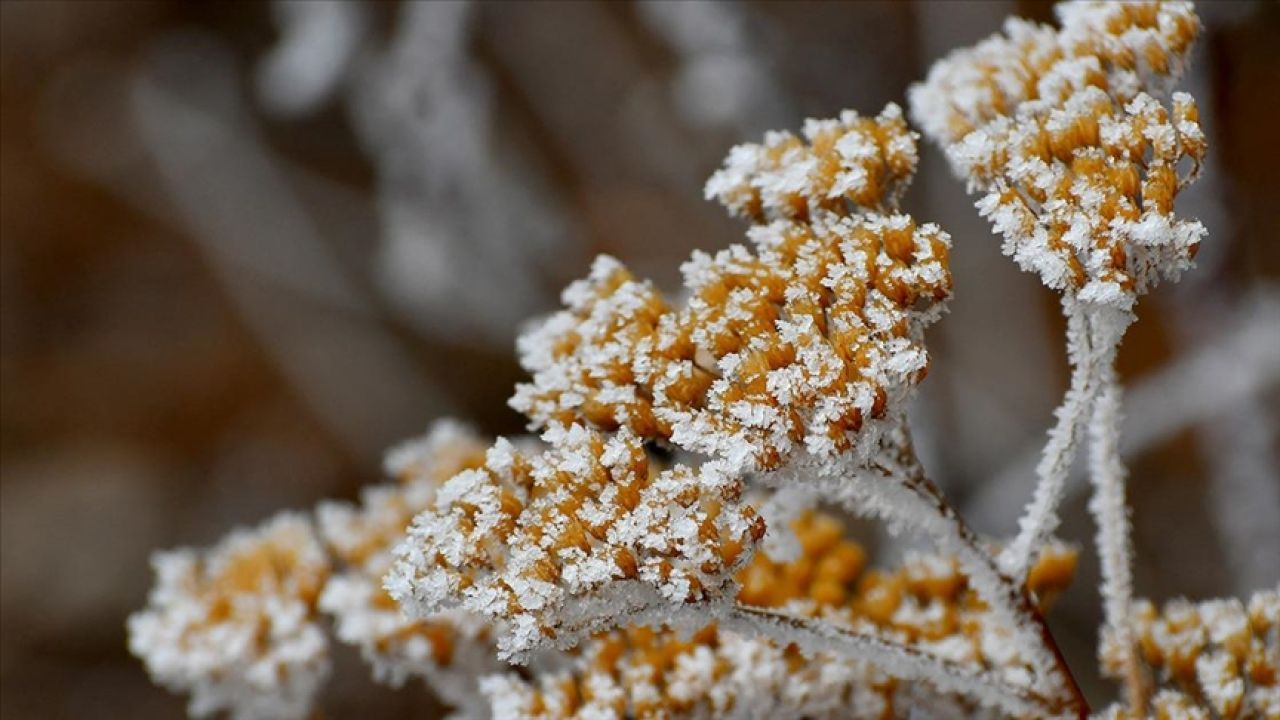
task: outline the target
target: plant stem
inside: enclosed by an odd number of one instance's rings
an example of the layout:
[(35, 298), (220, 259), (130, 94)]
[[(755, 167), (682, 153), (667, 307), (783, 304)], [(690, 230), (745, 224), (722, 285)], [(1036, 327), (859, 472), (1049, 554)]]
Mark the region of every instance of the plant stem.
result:
[(1071, 300), (1064, 298), (1063, 309), (1068, 321), (1067, 334), (1068, 356), (1072, 368), (1070, 385), (1056, 413), (1057, 420), (1049, 435), (1036, 468), (1038, 481), (1033, 498), (1022, 515), (1018, 534), (999, 555), (998, 564), (1005, 574), (1021, 582), (1043, 546), (1059, 524), (1058, 507), (1063, 496), (1066, 482), (1082, 433), (1084, 422), (1096, 394), (1098, 358), (1091, 343), (1089, 316)]
[(972, 530), (947, 502), (939, 489), (925, 474), (911, 447), (908, 437), (904, 452), (908, 473), (905, 478), (906, 488), (917, 497), (919, 505), (930, 509), (936, 514), (939, 540), (953, 549), (970, 575), (975, 591), (996, 611), (1007, 615), (1014, 624), (1013, 631), (1024, 634), (1029, 648), (1047, 650), (1048, 658), (1039, 658), (1038, 669), (1047, 670), (1058, 678), (1057, 689), (1061, 692), (1066, 708), (1081, 718), (1088, 716), (1088, 704), (1045, 621), (1023, 588), (1001, 573)]

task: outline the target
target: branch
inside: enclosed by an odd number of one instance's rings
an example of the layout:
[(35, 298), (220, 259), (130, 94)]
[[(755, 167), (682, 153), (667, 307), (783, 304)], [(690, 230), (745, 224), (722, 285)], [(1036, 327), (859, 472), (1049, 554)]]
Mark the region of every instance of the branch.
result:
[(853, 512), (865, 515), (869, 512), (882, 516), (894, 528), (908, 527), (923, 531), (934, 538), (940, 550), (954, 554), (968, 576), (974, 590), (1001, 622), (1013, 634), (1020, 652), (1035, 671), (1039, 691), (1052, 696), (1071, 712), (1083, 717), (1088, 714), (1088, 705), (1044, 621), (1021, 586), (1000, 572), (991, 556), (971, 529), (949, 504), (916, 459), (909, 432), (904, 422), (898, 430), (893, 453), (882, 456), (881, 477), (834, 478), (818, 491), (823, 497), (838, 500)]

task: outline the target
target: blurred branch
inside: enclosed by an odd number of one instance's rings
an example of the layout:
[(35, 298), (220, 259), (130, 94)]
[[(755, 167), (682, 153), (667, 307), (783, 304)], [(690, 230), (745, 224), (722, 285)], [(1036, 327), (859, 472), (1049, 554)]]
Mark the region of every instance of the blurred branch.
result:
[(390, 440), (449, 408), (439, 391), (428, 384), (324, 243), (279, 167), (258, 138), (240, 98), (229, 58), (215, 44), (187, 37), (156, 52), (146, 73), (135, 79), (129, 99), (139, 138), (159, 173), (171, 201), (251, 331), (319, 420), (364, 461), (373, 461)]
[(281, 40), (257, 68), (258, 97), (271, 113), (283, 116), (299, 116), (314, 112), (334, 95), (347, 75), (367, 33), (368, 8), (363, 4), (338, 0), (283, 0), (272, 5), (273, 14), (282, 34)]

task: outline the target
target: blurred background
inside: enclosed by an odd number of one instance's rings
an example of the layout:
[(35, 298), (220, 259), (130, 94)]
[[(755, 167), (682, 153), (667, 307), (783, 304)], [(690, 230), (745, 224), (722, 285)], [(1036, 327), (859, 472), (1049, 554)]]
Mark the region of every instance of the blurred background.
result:
[[(1040, 2), (678, 3), (278, 3), (152, 2), (0, 2), (0, 451), (0, 638), (0, 712), (5, 718), (180, 717), (184, 702), (153, 686), (125, 648), (124, 616), (144, 603), (152, 549), (212, 542), (230, 528), (327, 497), (349, 498), (378, 477), (381, 450), (449, 414), (496, 434), (523, 430), (504, 402), (519, 374), (512, 352), (520, 322), (555, 307), (558, 290), (604, 251), (675, 291), (679, 264), (693, 248), (715, 249), (740, 239), (742, 227), (702, 199), (701, 185), (732, 144), (848, 108), (875, 114), (948, 50), (993, 33), (1011, 12), (1048, 21), (1052, 5)], [(1213, 157), (1202, 179), (1179, 202), (1211, 229), (1196, 271), (1145, 299), (1119, 358), (1129, 389), (1124, 448), (1131, 464), (1140, 593), (1157, 599), (1242, 594), (1280, 580), (1280, 284), (1280, 4), (1215, 2), (1200, 6), (1206, 29), (1185, 86), (1199, 99)], [(930, 331), (934, 365), (914, 414), (929, 469), (981, 531), (1008, 534), (1030, 492), (1035, 455), (1067, 380), (1057, 299), (1007, 260), (935, 148), (928, 147), (905, 209), (952, 232), (956, 293), (950, 316)], [(343, 657), (324, 703), (327, 717), (433, 717), (437, 708), (424, 688), (378, 689), (354, 657)], [(1074, 666), (1090, 668), (1098, 614), (1096, 561), (1085, 552), (1077, 582), (1053, 619)], [(1072, 491), (1063, 536), (1085, 544), (1093, 534), (1082, 492)]]

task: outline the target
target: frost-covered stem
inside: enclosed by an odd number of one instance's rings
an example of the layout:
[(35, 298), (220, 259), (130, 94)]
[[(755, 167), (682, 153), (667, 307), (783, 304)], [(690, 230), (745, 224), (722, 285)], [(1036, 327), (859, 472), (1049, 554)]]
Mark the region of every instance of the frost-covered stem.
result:
[(1101, 592), (1104, 604), (1104, 635), (1109, 635), (1122, 654), (1125, 670), (1127, 698), (1131, 711), (1142, 712), (1146, 704), (1146, 681), (1135, 651), (1129, 625), (1132, 601), (1132, 554), (1129, 515), (1125, 497), (1126, 471), (1119, 452), (1119, 427), (1121, 419), (1121, 390), (1114, 367), (1114, 359), (1119, 340), (1132, 316), (1108, 317), (1095, 324), (1094, 341), (1107, 344), (1109, 348), (1099, 375), (1100, 388), (1089, 419), (1089, 471), (1094, 490), (1089, 506), (1097, 525), (1097, 542), (1102, 574)]
[(1027, 691), (1002, 682), (984, 669), (945, 660), (883, 638), (843, 627), (818, 619), (794, 616), (767, 609), (738, 604), (727, 608), (721, 622), (727, 629), (749, 635), (763, 635), (783, 645), (794, 643), (807, 654), (828, 653), (850, 660), (866, 662), (899, 679), (924, 681), (944, 692), (954, 692), (968, 696), (987, 706), (999, 708), (1011, 715), (1025, 717), (1045, 717), (1061, 713), (1053, 704)]
[(904, 478), (904, 486), (914, 498), (916, 507), (928, 510), (935, 521), (927, 523), (927, 529), (945, 549), (954, 552), (975, 591), (1008, 626), (1011, 632), (1020, 640), (1019, 647), (1044, 681), (1051, 675), (1058, 681), (1051, 685), (1041, 682), (1042, 689), (1051, 689), (1058, 694), (1063, 705), (1059, 710), (1085, 718), (1089, 711), (1087, 702), (1044, 620), (1022, 587), (1001, 572), (974, 532), (950, 505), (910, 452), (909, 439), (905, 449), (907, 474)]
[(1068, 321), (1067, 336), (1068, 359), (1072, 367), (1070, 384), (1062, 403), (1055, 412), (1057, 422), (1050, 432), (1036, 469), (1038, 483), (1033, 496), (1019, 522), (1019, 533), (997, 558), (1000, 568), (1006, 575), (1017, 580), (1023, 579), (1035, 558), (1054, 532), (1059, 522), (1058, 508), (1064, 495), (1065, 487), (1096, 386), (1097, 354), (1090, 341), (1090, 320), (1073, 299), (1063, 298), (1063, 309)]

